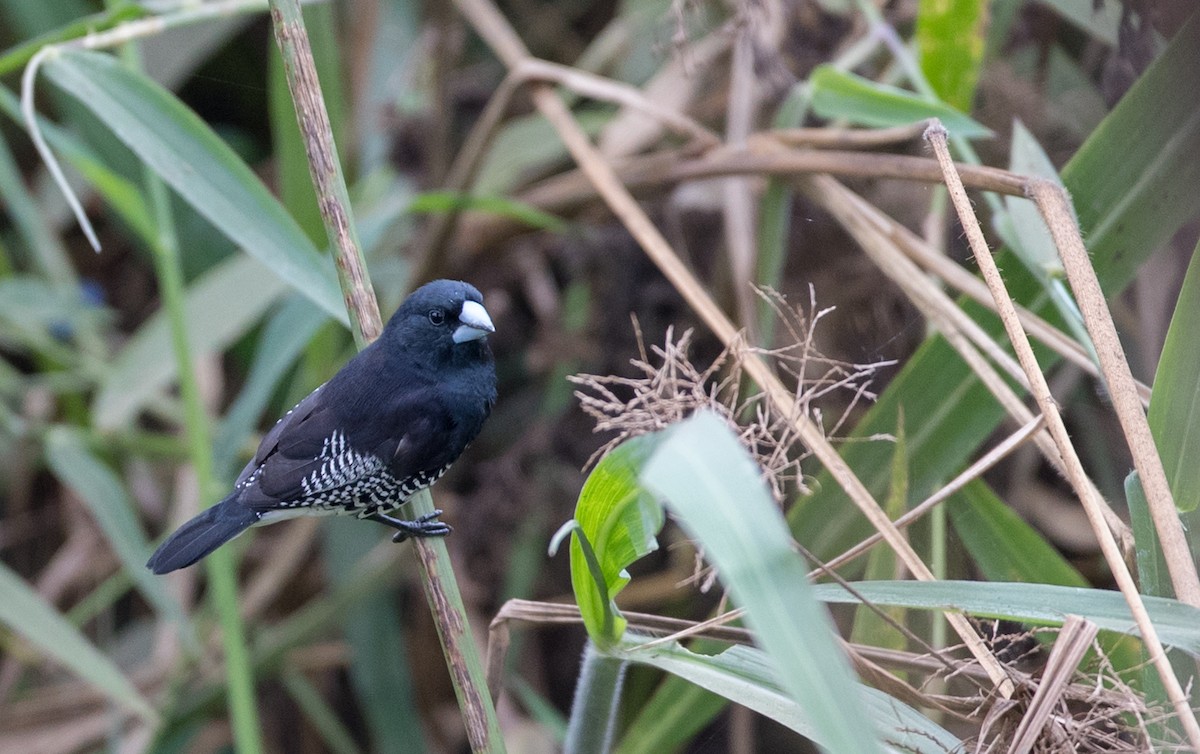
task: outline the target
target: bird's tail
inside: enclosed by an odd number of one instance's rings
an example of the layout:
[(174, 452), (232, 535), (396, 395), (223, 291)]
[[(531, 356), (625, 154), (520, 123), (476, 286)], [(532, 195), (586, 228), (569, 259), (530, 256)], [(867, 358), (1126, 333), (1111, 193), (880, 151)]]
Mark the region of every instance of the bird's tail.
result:
[(156, 574), (163, 574), (192, 565), (257, 522), (259, 514), (232, 496), (207, 509), (184, 524), (159, 546), (147, 563), (147, 567)]

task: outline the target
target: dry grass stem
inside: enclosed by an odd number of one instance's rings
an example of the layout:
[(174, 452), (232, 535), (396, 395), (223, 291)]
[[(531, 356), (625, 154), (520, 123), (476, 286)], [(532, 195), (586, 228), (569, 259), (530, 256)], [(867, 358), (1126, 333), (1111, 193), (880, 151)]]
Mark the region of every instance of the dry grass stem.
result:
[(944, 127), (932, 126), (926, 134), (945, 172), (946, 183), (980, 269), (996, 301), (1005, 329), (1032, 386), (1032, 393), (1046, 419), (1049, 430), (1063, 458), (1068, 478), (1082, 502), (1105, 559), (1131, 611), (1154, 664), (1193, 747), (1200, 752), (1200, 724), (1191, 713), (1187, 699), (1176, 677), (1117, 543), (1105, 521), (1101, 503), (1093, 493), (1027, 337), (1021, 327), (999, 271), (992, 257), (950, 156)]
[[(800, 183), (812, 200), (830, 212), (854, 237), (864, 252), (882, 272), (895, 282), (955, 350), (1002, 407), (1019, 423), (1026, 424), (1034, 420), (1034, 416), (1017, 393), (979, 352), (979, 347), (1013, 379), (1029, 391), (1029, 382), (1022, 368), (971, 318), (905, 256), (885, 233), (889, 221), (883, 213), (828, 175), (800, 178)], [(1089, 478), (1087, 482), (1095, 498), (1101, 502), (1106, 522), (1126, 551), (1132, 546), (1132, 537), (1129, 527), (1111, 508)], [(1034, 437), (1038, 449), (1051, 465), (1061, 470), (1063, 463), (1056, 445), (1048, 434), (1040, 433)]]
[(1056, 737), (1053, 731), (1042, 731), (1061, 702), (1062, 697), (1086, 651), (1092, 646), (1099, 629), (1095, 624), (1077, 616), (1069, 615), (1064, 623), (1055, 642), (1044, 672), (1026, 712), (1021, 719), (1008, 750), (1008, 754), (1027, 754), (1032, 751), (1036, 742), (1044, 736), (1052, 742)]
[[(982, 477), (987, 471), (1020, 447), (1044, 427), (1044, 418), (1038, 415), (1026, 423), (991, 450), (986, 453), (948, 483), (917, 505), (895, 520), (895, 526), (902, 528), (910, 525), (974, 480)], [(838, 568), (859, 557), (883, 540), (877, 532), (826, 563), (820, 564), (819, 571), (814, 571), (814, 576), (819, 576), (822, 572)]]
[(927, 125), (924, 121), (911, 124), (887, 128), (839, 128), (833, 127), (777, 129), (766, 134), (785, 145), (794, 148), (859, 149), (900, 144), (920, 138)]
[(1059, 253), (1089, 334), (1094, 344), (1110, 397), (1137, 469), (1177, 599), (1195, 607), (1200, 607), (1200, 580), (1166, 476), (1121, 343), (1104, 295), (1077, 226), (1064, 190), (1050, 181), (1034, 179), (1029, 184), (1029, 193), (1043, 215)]

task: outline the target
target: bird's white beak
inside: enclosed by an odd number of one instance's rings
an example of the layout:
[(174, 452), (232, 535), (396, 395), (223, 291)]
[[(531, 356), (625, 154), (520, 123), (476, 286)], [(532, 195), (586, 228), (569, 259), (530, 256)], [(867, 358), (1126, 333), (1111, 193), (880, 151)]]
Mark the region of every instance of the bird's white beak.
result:
[(479, 339), (496, 330), (485, 308), (479, 303), (472, 301), (465, 301), (458, 319), (461, 324), (455, 330), (452, 337), (455, 343), (463, 343)]

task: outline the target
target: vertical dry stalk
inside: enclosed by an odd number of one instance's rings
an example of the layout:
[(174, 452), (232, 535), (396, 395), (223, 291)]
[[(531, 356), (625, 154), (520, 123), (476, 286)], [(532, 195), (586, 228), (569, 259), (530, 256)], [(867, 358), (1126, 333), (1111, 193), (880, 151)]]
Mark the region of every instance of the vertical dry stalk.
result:
[(1119, 547), (1104, 520), (1101, 505), (1087, 481), (1086, 475), (1026, 334), (1022, 329), (1012, 302), (974, 214), (968, 197), (950, 156), (945, 128), (936, 122), (925, 132), (944, 171), (947, 187), (981, 272), (997, 304), (997, 309), (1009, 338), (1031, 385), (1031, 392), (1046, 420), (1047, 426), (1062, 456), (1068, 478), (1080, 499), (1107, 562), (1119, 587), (1129, 606), (1146, 647), (1193, 747), (1200, 752), (1200, 726), (1175, 675)]
[[(533, 103), (554, 128), (578, 164), (610, 208), (651, 259), (711, 331), (728, 347), (739, 336), (736, 328), (683, 263), (597, 150), (564, 104), (550, 87), (538, 84), (532, 90)], [(871, 494), (820, 431), (806, 416), (796, 414), (793, 420), (797, 433), (875, 528), (880, 531), (906, 567), (920, 580), (934, 580), (934, 575), (875, 500)], [(457, 7), (509, 68), (515, 68), (531, 55), (512, 28), (489, 0), (456, 0)], [(945, 617), (1003, 694), (1010, 697), (1014, 688), (1006, 673), (964, 616), (948, 612)], [(783, 413), (788, 415), (794, 396), (763, 359), (744, 349), (740, 354), (747, 374)]]
[(1050, 230), (1098, 357), (1104, 380), (1144, 489), (1150, 511), (1161, 545), (1176, 596), (1179, 600), (1200, 608), (1200, 580), (1187, 543), (1166, 475), (1137, 392), (1135, 383), (1099, 283), (1062, 188), (1050, 181), (1033, 179), (1028, 186), (1029, 197), (1037, 203)]
[[(298, 0), (270, 0), (274, 30), (284, 58), (287, 81), (296, 109), (323, 220), (336, 253), (339, 278), (359, 347), (373, 341), (382, 330), (380, 314), (357, 238), (348, 197)], [(487, 693), (482, 667), (443, 540), (432, 538), (418, 538), (414, 542), (424, 575), (423, 586), (432, 609), (473, 752), (505, 750), (491, 696)], [(413, 505), (416, 513), (432, 511), (432, 501), (427, 491), (414, 496)]]
[(337, 252), (335, 258), (342, 290), (356, 340), (360, 348), (376, 339), (383, 329), (377, 302), (362, 255), (351, 213), (348, 194), (306, 31), (297, 0), (270, 0), (271, 13), (276, 39), (282, 54), (288, 86), (294, 103), (323, 222), (330, 240)]

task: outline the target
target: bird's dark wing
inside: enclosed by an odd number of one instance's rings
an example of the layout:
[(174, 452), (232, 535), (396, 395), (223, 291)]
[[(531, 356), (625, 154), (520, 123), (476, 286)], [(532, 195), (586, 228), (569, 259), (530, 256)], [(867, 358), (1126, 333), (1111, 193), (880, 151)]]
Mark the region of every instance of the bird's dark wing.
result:
[(281, 437), (286, 433), (290, 433), (305, 422), (318, 407), (323, 396), (322, 392), (326, 385), (321, 384), (282, 417), (263, 438), (254, 455), (240, 473), (235, 483), (235, 488), (242, 488), (254, 472), (260, 468), (269, 457), (276, 453)]
[(268, 435), (260, 449), (261, 461), (245, 478), (251, 480), (242, 496), (243, 502), (257, 510), (269, 510), (324, 494), (386, 470), (399, 481), (424, 471), (434, 471), (448, 464), (458, 453), (447, 457), (447, 450), (439, 447), (450, 421), (448, 413), (442, 409), (432, 389), (411, 391), (388, 407), (376, 406), (376, 414), (349, 419), (334, 409), (338, 401), (317, 399), (307, 406), (308, 398), (287, 418), (289, 425)]

